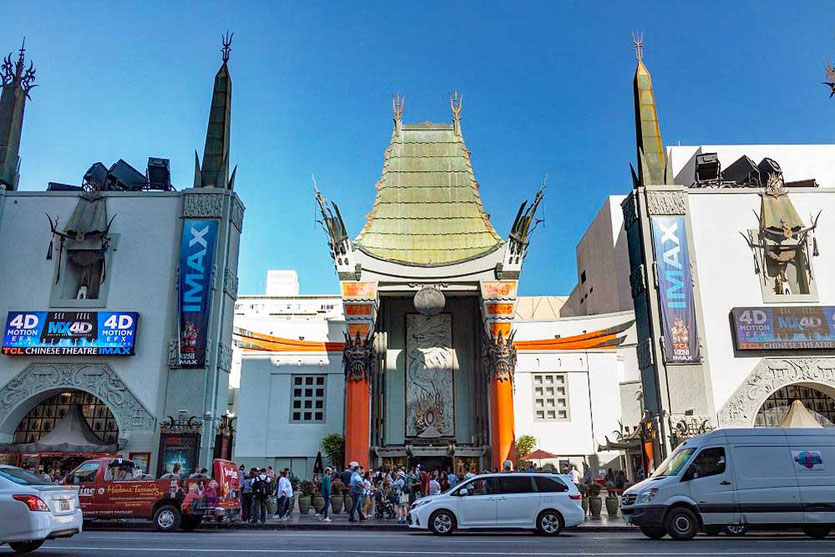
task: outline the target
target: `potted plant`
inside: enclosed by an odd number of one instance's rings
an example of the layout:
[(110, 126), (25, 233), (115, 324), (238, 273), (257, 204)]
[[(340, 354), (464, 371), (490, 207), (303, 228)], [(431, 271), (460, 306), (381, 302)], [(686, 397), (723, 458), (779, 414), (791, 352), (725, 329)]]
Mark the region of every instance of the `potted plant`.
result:
[(322, 438), (321, 447), (325, 454), (331, 466), (335, 467), (339, 471), (344, 463), (344, 439), (342, 435), (338, 433), (330, 433)]
[(600, 518), (602, 509), (602, 501), (600, 497), (601, 487), (599, 484), (593, 482), (588, 485), (589, 501), (589, 510), (592, 518)]
[(314, 508), (316, 514), (320, 514), (324, 507), (325, 501), (321, 494), (321, 484), (318, 484), (313, 490), (312, 504)]
[(289, 508), (291, 513), (296, 506), (296, 502), (300, 499), (300, 483), (297, 477), (290, 471), (288, 478), (291, 484), (293, 495), (290, 504)]
[(298, 499), (299, 512), (303, 516), (308, 516), (311, 505), (311, 491), (312, 487), (310, 482), (306, 480), (299, 482), (300, 495)]
[(348, 486), (343, 486), (344, 509), (346, 513), (351, 511), (353, 501)]
[(607, 496), (605, 502), (607, 513), (609, 517), (616, 517), (618, 512), (619, 504), (619, 498), (617, 494), (615, 489), (607, 489)]
[(586, 484), (579, 484), (578, 488), (582, 496), (581, 503), (584, 512), (587, 516), (589, 510), (588, 487)]
[(341, 480), (337, 478), (338, 479), (333, 480), (331, 487), (331, 507), (334, 514), (341, 513), (344, 502), (343, 494), (344, 488)]

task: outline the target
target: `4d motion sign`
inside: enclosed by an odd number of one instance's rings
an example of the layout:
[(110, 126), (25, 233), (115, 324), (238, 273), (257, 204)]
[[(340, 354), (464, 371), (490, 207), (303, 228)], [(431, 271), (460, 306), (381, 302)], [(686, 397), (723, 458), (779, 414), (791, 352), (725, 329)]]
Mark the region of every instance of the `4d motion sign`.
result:
[(750, 307), (732, 308), (731, 315), (733, 325), (736, 350), (805, 350), (835, 349), (835, 306), (786, 306), (784, 307)]
[(8, 315), (4, 331), (2, 354), (10, 356), (54, 355), (92, 355), (96, 356), (111, 355), (133, 355), (139, 314), (135, 312), (52, 312), (38, 311), (32, 312), (10, 311)]

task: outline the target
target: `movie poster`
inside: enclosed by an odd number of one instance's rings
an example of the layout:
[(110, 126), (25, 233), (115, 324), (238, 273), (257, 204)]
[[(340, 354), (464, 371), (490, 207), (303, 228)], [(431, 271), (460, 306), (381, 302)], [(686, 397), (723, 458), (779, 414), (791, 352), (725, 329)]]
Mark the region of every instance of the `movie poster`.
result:
[(192, 474), (196, 469), (200, 445), (200, 435), (196, 433), (160, 433), (160, 449), (158, 467), (158, 476), (172, 472), (175, 464), (180, 464), (180, 477), (185, 478)]
[(651, 226), (656, 262), (662, 325), (664, 334), (666, 363), (691, 363), (700, 361), (699, 338), (697, 328), (694, 295), (684, 215), (651, 217)]
[(218, 225), (217, 220), (184, 219), (180, 255), (178, 292), (179, 304), (179, 362), (181, 367), (198, 368), (205, 367), (205, 362), (211, 299), (211, 282)]

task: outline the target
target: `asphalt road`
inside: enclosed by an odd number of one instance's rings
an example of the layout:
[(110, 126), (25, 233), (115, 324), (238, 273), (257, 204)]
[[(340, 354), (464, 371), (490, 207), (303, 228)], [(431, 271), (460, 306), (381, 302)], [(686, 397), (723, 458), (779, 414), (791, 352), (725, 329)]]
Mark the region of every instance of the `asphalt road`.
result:
[[(689, 542), (675, 542), (671, 540), (652, 541), (637, 533), (577, 533), (565, 532), (556, 538), (544, 538), (528, 533), (459, 533), (443, 538), (420, 532), (295, 531), (291, 532), (269, 531), (203, 532), (186, 533), (125, 532), (88, 532), (70, 539), (49, 541), (36, 553), (41, 556), (118, 555), (164, 555), (183, 556), (244, 555), (300, 555), (313, 557), (338, 555), (449, 556), (580, 556), (603, 555), (635, 556), (654, 555), (701, 556), (835, 555), (835, 535), (823, 540), (813, 540), (798, 533), (784, 533), (777, 535), (751, 533), (741, 538), (700, 536)], [(8, 554), (11, 550), (3, 545), (0, 554)]]

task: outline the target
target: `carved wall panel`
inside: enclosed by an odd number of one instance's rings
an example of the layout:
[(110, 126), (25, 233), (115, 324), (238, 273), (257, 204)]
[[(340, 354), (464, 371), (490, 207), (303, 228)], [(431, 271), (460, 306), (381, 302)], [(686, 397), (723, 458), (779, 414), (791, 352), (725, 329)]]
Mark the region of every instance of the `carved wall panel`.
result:
[(762, 359), (761, 361), (729, 399), (719, 413), (719, 422), (721, 427), (752, 427), (759, 409), (767, 397), (779, 389), (788, 385), (798, 383), (815, 383), (835, 388), (835, 358), (796, 358), (774, 359)]
[(183, 193), (183, 217), (210, 218), (223, 218), (223, 210), (224, 194), (218, 193)]
[(657, 191), (647, 190), (646, 194), (647, 202), (647, 210), (650, 215), (684, 215), (687, 213), (686, 192), (682, 191)]
[(631, 192), (622, 203), (622, 207), (624, 223), (624, 229), (627, 230), (638, 220), (638, 214), (637, 207), (635, 203), (635, 192)]
[(452, 335), (452, 319), (450, 314), (441, 314), (430, 316), (418, 314), (408, 314), (406, 326), (406, 436), (427, 438), (448, 437), (454, 436), (454, 391)]

